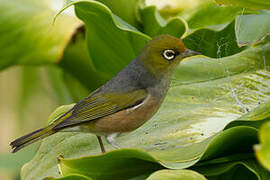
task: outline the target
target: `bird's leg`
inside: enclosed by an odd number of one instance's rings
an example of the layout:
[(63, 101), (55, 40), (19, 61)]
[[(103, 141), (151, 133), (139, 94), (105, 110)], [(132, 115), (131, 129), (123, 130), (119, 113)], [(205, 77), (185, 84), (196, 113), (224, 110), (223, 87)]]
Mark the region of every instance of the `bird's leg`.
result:
[(100, 147), (102, 153), (105, 153), (106, 152), (103, 144), (101, 136), (96, 135), (98, 136), (97, 137)]
[(115, 142), (115, 139), (113, 138), (117, 137), (118, 134), (116, 133), (112, 133), (114, 134), (107, 135), (106, 138), (107, 142), (112, 145), (115, 149), (120, 149), (119, 144), (118, 146)]

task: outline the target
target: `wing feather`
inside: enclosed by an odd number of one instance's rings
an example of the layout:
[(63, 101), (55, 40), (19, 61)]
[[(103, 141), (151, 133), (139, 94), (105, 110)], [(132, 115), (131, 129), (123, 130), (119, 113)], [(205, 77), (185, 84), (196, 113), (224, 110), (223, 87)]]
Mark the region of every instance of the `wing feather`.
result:
[(144, 100), (147, 95), (147, 91), (143, 89), (139, 89), (131, 92), (123, 93), (96, 93), (92, 94), (81, 101), (74, 106), (71, 116), (65, 119), (61, 122), (56, 125), (53, 129), (60, 129), (78, 124), (84, 123), (93, 120), (109, 115), (121, 110), (137, 105), (139, 101), (140, 102)]

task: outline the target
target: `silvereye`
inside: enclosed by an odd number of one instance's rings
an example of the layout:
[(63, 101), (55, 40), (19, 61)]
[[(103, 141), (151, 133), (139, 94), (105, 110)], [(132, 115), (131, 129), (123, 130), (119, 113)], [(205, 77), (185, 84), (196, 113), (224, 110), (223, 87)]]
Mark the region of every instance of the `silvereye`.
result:
[(167, 93), (170, 84), (170, 80), (173, 73), (179, 62), (185, 58), (199, 54), (186, 48), (180, 39), (167, 35), (161, 35), (154, 38), (144, 47), (139, 55), (119, 73), (105, 84), (77, 103), (74, 107), (57, 119), (51, 124), (44, 128), (39, 129), (31, 133), (19, 138), (11, 143), (14, 152), (16, 152), (25, 146), (49, 136), (60, 131), (73, 131), (90, 132), (96, 134), (102, 151), (105, 152), (101, 136), (105, 136), (107, 142), (116, 148), (119, 148), (114, 139), (117, 135), (135, 130), (141, 126), (157, 112)]

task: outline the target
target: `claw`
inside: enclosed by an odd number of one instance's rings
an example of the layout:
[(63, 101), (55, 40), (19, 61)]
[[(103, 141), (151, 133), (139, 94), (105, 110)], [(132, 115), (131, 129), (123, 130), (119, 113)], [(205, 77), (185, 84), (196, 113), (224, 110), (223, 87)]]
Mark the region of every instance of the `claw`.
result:
[(113, 133), (115, 134), (111, 134), (107, 136), (106, 137), (107, 142), (112, 145), (115, 149), (120, 149), (120, 146), (115, 143), (115, 137), (119, 136), (118, 135), (117, 133)]

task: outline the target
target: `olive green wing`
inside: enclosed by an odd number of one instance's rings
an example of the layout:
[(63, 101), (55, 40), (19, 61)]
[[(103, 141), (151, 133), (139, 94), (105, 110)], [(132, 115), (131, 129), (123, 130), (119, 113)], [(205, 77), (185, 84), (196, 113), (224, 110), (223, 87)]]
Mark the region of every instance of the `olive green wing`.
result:
[(139, 104), (145, 99), (147, 95), (147, 91), (143, 89), (139, 89), (131, 92), (123, 93), (111, 93), (99, 94), (99, 93), (91, 95), (87, 97), (75, 105), (73, 109), (69, 112), (69, 116), (59, 120), (57, 124), (53, 129), (55, 130), (64, 128), (65, 127), (69, 127), (74, 125), (83, 123), (103, 117), (112, 114), (121, 110), (129, 108)]

